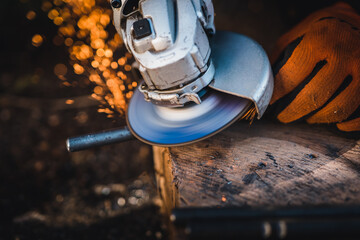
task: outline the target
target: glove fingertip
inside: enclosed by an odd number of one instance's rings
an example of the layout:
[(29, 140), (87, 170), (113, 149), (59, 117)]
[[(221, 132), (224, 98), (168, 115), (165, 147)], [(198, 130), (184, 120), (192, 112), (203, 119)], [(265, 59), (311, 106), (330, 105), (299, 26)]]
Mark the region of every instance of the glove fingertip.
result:
[(360, 131), (360, 117), (349, 121), (338, 123), (336, 125), (339, 130), (346, 132), (351, 132)]

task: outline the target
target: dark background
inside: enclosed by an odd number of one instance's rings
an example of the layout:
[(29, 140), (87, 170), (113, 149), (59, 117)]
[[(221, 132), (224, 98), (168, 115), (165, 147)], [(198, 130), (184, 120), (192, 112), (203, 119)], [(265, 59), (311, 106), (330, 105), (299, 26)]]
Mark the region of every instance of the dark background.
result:
[[(167, 239), (167, 229), (158, 209), (159, 201), (156, 191), (151, 154), (151, 147), (136, 141), (70, 154), (66, 151), (64, 142), (67, 137), (124, 125), (124, 118), (111, 119), (97, 112), (97, 103), (86, 99), (82, 107), (65, 104), (66, 99), (90, 95), (93, 88), (83, 76), (69, 74), (78, 84), (74, 87), (64, 87), (53, 72), (55, 64), (68, 62), (68, 49), (64, 46), (55, 46), (52, 41), (57, 32), (57, 28), (40, 8), (42, 1), (28, 0), (3, 0), (0, 4), (0, 22), (1, 26), (0, 49), (0, 222), (0, 239)], [(336, 2), (325, 0), (321, 1), (227, 0), (214, 0), (217, 29), (234, 31), (250, 36), (263, 45), (266, 51), (270, 52), (277, 38), (311, 12)], [(43, 34), (45, 42), (39, 47), (33, 47), (30, 40), (34, 34)], [(25, 16), (30, 9), (37, 13), (36, 19), (29, 21)], [(359, 1), (348, 1), (358, 10), (360, 6)]]

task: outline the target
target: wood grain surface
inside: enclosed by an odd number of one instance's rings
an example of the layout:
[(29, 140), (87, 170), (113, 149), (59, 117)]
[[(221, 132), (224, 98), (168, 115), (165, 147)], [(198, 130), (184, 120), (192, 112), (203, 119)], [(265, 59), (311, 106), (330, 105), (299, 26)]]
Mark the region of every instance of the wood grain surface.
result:
[(260, 207), (274, 207), (324, 205), (360, 204), (360, 139), (348, 138), (323, 126), (300, 124), (285, 125), (268, 121), (259, 121), (249, 126), (248, 122), (241, 121), (213, 137), (191, 145), (170, 148), (154, 147), (154, 158), (159, 190), (164, 203), (164, 210), (169, 212), (175, 207), (243, 206)]

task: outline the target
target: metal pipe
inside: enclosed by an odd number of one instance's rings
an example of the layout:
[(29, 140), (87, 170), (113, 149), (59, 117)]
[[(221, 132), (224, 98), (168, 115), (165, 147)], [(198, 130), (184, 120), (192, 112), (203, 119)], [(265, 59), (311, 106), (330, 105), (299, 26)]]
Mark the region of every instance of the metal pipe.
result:
[(324, 219), (320, 220), (294, 219), (283, 219), (285, 220), (265, 221), (227, 221), (217, 222), (209, 221), (189, 222), (184, 230), (189, 239), (204, 239), (208, 240), (215, 239), (245, 239), (249, 240), (254, 239), (279, 239), (296, 240), (305, 239), (332, 240), (359, 239), (360, 229), (360, 219)]
[(185, 233), (189, 239), (204, 239), (208, 240), (213, 239), (294, 239), (357, 239), (360, 234), (360, 206), (348, 206), (346, 207), (327, 207), (305, 208), (264, 209), (224, 208), (194, 208), (176, 209), (172, 211), (171, 219), (178, 231)]
[(88, 134), (80, 136), (69, 138), (66, 141), (67, 150), (70, 152), (74, 152), (92, 148), (111, 144), (118, 143), (134, 139), (136, 138), (132, 134), (127, 127), (122, 128), (109, 130), (108, 130), (97, 133)]
[(331, 218), (335, 219), (342, 218), (358, 218), (360, 221), (360, 206), (327, 207), (322, 207), (287, 208), (271, 209), (261, 209), (239, 208), (234, 207), (224, 208), (185, 208), (175, 209), (172, 211), (171, 220), (175, 225), (182, 225), (187, 223), (190, 221), (217, 221), (219, 222), (224, 220), (244, 221), (264, 219), (311, 219), (318, 218), (327, 219)]

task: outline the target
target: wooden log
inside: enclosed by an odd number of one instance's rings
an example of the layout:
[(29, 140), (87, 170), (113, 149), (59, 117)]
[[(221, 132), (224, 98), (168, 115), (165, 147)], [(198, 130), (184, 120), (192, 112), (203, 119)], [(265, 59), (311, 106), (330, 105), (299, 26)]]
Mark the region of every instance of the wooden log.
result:
[(163, 201), (163, 208), (166, 213), (170, 213), (173, 208), (234, 206), (271, 207), (360, 204), (360, 140), (348, 138), (331, 131), (327, 127), (303, 124), (292, 124), (286, 125), (262, 120), (250, 125), (245, 121), (238, 122), (226, 130), (206, 140), (186, 146), (166, 148), (154, 147), (154, 159), (160, 195)]

